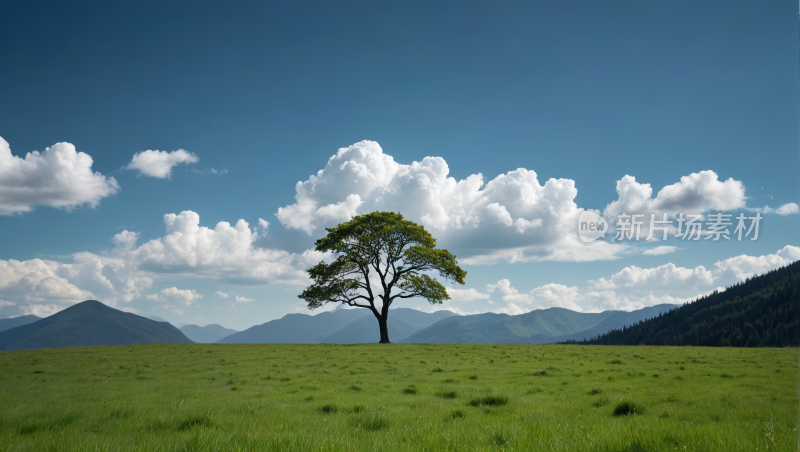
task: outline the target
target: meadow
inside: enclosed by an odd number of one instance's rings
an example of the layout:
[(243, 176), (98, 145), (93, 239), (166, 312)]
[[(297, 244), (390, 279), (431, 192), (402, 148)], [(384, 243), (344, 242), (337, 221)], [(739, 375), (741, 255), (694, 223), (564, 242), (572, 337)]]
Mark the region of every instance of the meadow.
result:
[(332, 451), (466, 451), (470, 450), (561, 451), (795, 451), (798, 446), (798, 350), (794, 348), (730, 348), (546, 345), (399, 344), (339, 345), (254, 345), (183, 344), (43, 349), (0, 353), (0, 451), (138, 450), (143, 451), (253, 450)]

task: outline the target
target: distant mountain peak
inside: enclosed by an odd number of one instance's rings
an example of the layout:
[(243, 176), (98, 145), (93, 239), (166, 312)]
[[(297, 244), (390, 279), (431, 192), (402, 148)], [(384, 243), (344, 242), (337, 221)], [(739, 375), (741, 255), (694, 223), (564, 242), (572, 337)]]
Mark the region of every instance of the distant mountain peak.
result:
[(45, 318), (0, 332), (0, 350), (9, 350), (76, 346), (175, 343), (187, 343), (191, 341), (176, 328), (168, 323), (158, 322), (135, 314), (124, 312), (108, 306), (96, 300), (87, 300), (65, 309)]

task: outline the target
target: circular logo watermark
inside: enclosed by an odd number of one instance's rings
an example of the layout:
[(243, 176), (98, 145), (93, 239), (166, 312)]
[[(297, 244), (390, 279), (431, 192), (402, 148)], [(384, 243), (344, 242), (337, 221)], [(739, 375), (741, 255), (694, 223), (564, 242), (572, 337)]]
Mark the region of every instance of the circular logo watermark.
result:
[(607, 222), (599, 213), (589, 210), (584, 210), (577, 216), (576, 230), (579, 241), (585, 244), (589, 244), (599, 239), (604, 237), (609, 230), (609, 226)]

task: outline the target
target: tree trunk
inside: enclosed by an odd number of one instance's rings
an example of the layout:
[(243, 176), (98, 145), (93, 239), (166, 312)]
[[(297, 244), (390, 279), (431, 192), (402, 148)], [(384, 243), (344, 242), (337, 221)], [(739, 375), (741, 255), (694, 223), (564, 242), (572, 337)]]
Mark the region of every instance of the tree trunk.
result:
[(380, 334), (380, 343), (386, 343), (386, 344), (390, 343), (388, 332), (388, 328), (387, 324), (388, 318), (388, 312), (382, 312), (381, 315), (376, 316), (379, 324)]

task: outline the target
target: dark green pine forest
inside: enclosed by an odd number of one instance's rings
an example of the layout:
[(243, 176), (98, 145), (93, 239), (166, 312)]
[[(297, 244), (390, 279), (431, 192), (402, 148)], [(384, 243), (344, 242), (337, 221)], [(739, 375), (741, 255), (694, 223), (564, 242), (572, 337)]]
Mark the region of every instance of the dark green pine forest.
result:
[(728, 288), (723, 292), (715, 292), (652, 318), (620, 329), (615, 329), (589, 340), (568, 343), (607, 345), (681, 345), (704, 346), (767, 347), (799, 346), (800, 342), (800, 260), (789, 265), (749, 279)]

